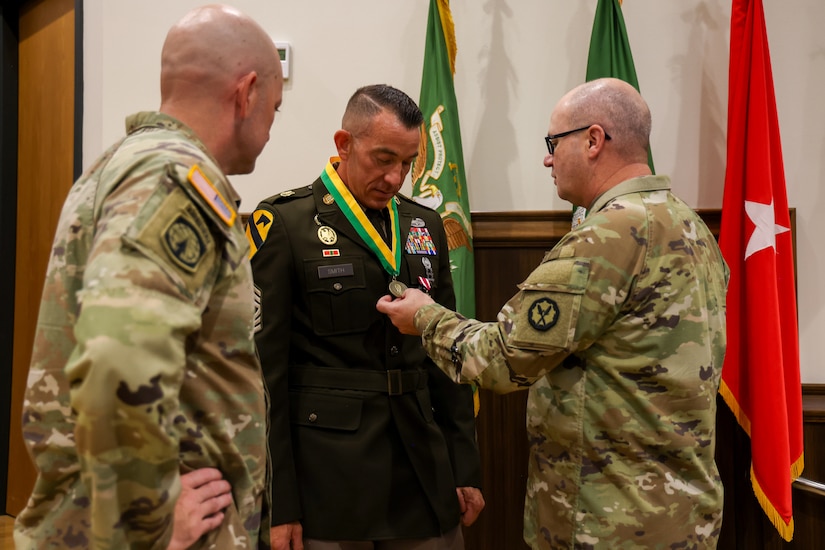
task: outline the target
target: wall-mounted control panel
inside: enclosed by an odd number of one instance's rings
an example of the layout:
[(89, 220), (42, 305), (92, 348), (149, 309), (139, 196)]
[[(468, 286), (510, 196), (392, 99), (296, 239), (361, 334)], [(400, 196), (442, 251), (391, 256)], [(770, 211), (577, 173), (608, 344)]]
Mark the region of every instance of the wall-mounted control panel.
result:
[(282, 68), (283, 76), (284, 79), (288, 79), (290, 75), (291, 55), (291, 48), (289, 42), (278, 41), (274, 41), (279, 54)]

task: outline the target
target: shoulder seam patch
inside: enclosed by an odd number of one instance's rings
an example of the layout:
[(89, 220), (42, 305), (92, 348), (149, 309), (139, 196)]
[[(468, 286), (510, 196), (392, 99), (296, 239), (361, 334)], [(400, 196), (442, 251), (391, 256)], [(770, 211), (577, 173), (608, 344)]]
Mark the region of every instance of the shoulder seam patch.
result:
[(187, 179), (212, 209), (225, 224), (230, 227), (234, 224), (237, 214), (235, 210), (206, 176), (197, 164), (194, 164), (189, 171)]

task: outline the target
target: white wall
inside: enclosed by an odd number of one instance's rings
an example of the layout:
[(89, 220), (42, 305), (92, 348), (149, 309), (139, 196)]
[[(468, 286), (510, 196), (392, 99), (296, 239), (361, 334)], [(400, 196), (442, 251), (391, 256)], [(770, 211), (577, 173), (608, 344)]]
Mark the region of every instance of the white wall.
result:
[[(562, 93), (583, 81), (596, 0), (452, 0), (458, 47), (456, 86), (472, 211), (553, 210), (570, 207), (556, 196), (548, 171), (542, 165), (550, 111)], [(253, 175), (232, 178), (243, 198), (242, 211), (250, 212), (259, 200), (277, 192), (313, 182), (334, 150), (332, 139), (349, 96), (361, 84), (390, 83), (419, 98), (428, 0), (229, 0), (231, 4), (255, 17), (276, 39), (291, 42), (293, 59), (290, 78), (285, 85), (284, 103), (274, 125), (271, 140)], [(640, 85), (653, 113), (652, 149), (657, 173), (671, 175), (675, 192), (696, 208), (721, 208), (725, 161), (730, 0), (625, 0), (623, 9)], [(825, 83), (825, 3), (820, 0), (764, 0), (770, 42), (789, 201), (797, 210), (798, 285), (802, 378), (805, 383), (825, 383), (825, 369), (817, 343), (825, 335), (824, 246), (815, 242), (825, 231), (825, 196), (821, 191), (825, 177), (825, 102), (821, 98)], [(123, 133), (125, 116), (135, 111), (156, 109), (159, 104), (159, 62), (161, 45), (169, 27), (189, 9), (207, 0), (87, 0), (84, 4), (85, 60), (84, 163), (86, 167), (103, 149)]]

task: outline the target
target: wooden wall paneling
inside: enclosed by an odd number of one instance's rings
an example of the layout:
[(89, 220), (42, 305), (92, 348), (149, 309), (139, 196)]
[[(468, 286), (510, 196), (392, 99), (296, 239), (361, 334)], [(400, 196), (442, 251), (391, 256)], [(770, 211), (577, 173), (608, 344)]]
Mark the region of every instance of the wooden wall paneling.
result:
[(15, 516), (26, 503), (35, 479), (35, 473), (20, 433), (21, 410), (36, 320), (49, 253), (62, 204), (73, 181), (75, 150), (75, 0), (42, 0), (26, 3), (19, 11), (19, 70), (17, 228), (11, 421), (9, 444), (9, 469), (6, 511)]
[[(480, 408), (477, 420), (477, 431), (483, 471), (483, 491), (487, 505), (475, 525), (465, 531), (467, 548), (475, 550), (520, 550), (528, 548), (523, 539), (523, 513), (527, 474), (528, 447), (525, 423), (527, 391), (522, 391), (500, 396), (488, 390), (480, 390)], [(518, 291), (517, 286), (540, 262), (544, 255), (570, 228), (570, 214), (558, 212), (514, 212), (510, 213), (473, 213), (473, 238), (476, 285), (476, 316), (481, 321), (493, 321), (502, 305)]]
[[(805, 464), (802, 476), (811, 481), (825, 485), (825, 385), (803, 385), (803, 406), (805, 457)], [(788, 548), (815, 548), (825, 539), (825, 496), (804, 490), (796, 484), (794, 488), (793, 498), (795, 530), (794, 539)]]
[[(18, 45), (18, 8), (16, 4), (4, 2), (0, 11), (0, 43), (2, 47), (2, 63), (0, 67), (0, 162), (0, 258), (13, 258), (15, 254), (17, 196), (16, 192), (17, 167)], [(5, 304), (0, 310), (0, 360), (0, 516), (6, 508), (6, 503), (10, 424), (13, 330), (7, 330), (14, 324), (14, 270), (4, 268), (0, 273), (0, 303)]]

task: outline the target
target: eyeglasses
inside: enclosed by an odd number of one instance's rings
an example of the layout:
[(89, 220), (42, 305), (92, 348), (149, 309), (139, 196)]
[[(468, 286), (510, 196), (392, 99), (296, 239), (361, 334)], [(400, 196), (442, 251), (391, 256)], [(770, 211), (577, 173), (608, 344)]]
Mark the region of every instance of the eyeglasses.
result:
[[(589, 129), (593, 124), (582, 127), (552, 135), (545, 136), (546, 144), (550, 155), (554, 155), (554, 152), (556, 144), (553, 142), (571, 134), (581, 131)], [(611, 136), (605, 131), (605, 139), (610, 141)]]

